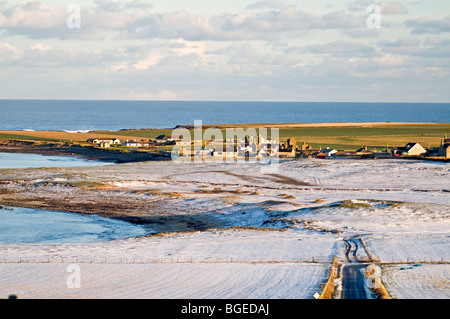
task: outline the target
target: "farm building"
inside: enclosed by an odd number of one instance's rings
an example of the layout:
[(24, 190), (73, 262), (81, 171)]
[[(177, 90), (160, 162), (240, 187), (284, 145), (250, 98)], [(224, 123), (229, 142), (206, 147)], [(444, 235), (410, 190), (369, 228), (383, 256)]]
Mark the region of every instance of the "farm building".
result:
[(122, 144), (123, 146), (130, 147), (140, 147), (143, 145), (135, 140), (128, 140)]
[(90, 144), (96, 144), (107, 143), (111, 145), (112, 144), (119, 144), (122, 142), (118, 139), (110, 139), (94, 138), (91, 138), (86, 140), (86, 142)]
[(322, 150), (321, 148), (320, 153), (326, 154), (324, 155), (328, 157), (333, 155), (337, 153), (338, 153), (338, 151), (334, 149), (330, 149), (329, 147), (323, 149)]
[(321, 152), (319, 152), (315, 157), (319, 159), (325, 159), (326, 158), (326, 154), (325, 154)]
[(160, 143), (165, 143), (168, 139), (166, 135), (160, 135), (154, 139), (157, 141), (155, 142)]
[(408, 143), (403, 147), (399, 147), (395, 152), (396, 155), (418, 156), (422, 155), (428, 152), (427, 151), (427, 150), (422, 147), (419, 143)]
[(439, 156), (442, 156), (446, 158), (450, 158), (450, 138), (446, 138), (445, 136), (445, 138), (441, 140), (441, 144), (438, 152)]
[(286, 143), (282, 143), (279, 149), (279, 153), (278, 153), (280, 157), (294, 157), (296, 156), (297, 146), (297, 142), (295, 138), (293, 137), (292, 137), (288, 139)]
[(369, 149), (365, 146), (360, 146), (362, 147), (356, 150), (356, 154), (361, 155), (368, 155), (373, 153), (372, 151), (368, 150)]

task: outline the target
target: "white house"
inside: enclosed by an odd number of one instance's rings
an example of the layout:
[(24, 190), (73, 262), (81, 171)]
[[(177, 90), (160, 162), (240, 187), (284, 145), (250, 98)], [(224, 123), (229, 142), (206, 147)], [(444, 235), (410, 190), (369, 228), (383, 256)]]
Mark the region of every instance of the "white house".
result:
[(116, 144), (120, 144), (120, 140), (118, 139), (111, 139), (93, 138), (89, 138), (91, 139), (87, 139), (87, 142), (91, 144), (99, 144), (103, 142), (103, 143)]
[(142, 145), (142, 144), (134, 140), (134, 141), (127, 140), (127, 141), (122, 144), (123, 146), (130, 147), (141, 147)]
[(396, 153), (400, 155), (416, 156), (424, 154), (427, 152), (419, 143), (408, 143), (403, 147), (397, 148), (397, 149)]
[(195, 155), (196, 156), (206, 157), (213, 156), (214, 151), (210, 149), (204, 149), (197, 151)]
[(191, 146), (192, 142), (189, 140), (174, 140), (175, 145), (184, 146)]
[(330, 149), (328, 146), (327, 148), (321, 149), (320, 152), (324, 154), (328, 157), (333, 155), (337, 153), (338, 153), (338, 151), (334, 149)]

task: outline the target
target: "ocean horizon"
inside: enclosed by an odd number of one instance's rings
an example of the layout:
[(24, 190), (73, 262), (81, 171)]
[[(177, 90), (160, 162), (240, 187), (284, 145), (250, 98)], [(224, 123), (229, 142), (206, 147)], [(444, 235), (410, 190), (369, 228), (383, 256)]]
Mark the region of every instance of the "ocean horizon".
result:
[(37, 100), (4, 99), (0, 101), (0, 130), (92, 131), (97, 130), (144, 129), (161, 129), (165, 128), (172, 129), (178, 125), (192, 125), (195, 120), (201, 120), (204, 125), (211, 124), (277, 123), (326, 123), (349, 122), (355, 123), (374, 122), (433, 123), (448, 123), (450, 118), (450, 103), (358, 102), (300, 102), (248, 101), (151, 101), (117, 100)]

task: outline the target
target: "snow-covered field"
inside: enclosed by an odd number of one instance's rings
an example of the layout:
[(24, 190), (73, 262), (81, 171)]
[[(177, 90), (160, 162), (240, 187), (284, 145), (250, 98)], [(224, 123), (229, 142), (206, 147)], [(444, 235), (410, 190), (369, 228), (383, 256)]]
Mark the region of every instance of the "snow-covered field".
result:
[(138, 299), (142, 298), (159, 299), (204, 299), (208, 298), (243, 299), (309, 299), (315, 292), (320, 291), (320, 286), (316, 279), (323, 277), (325, 270), (323, 265), (287, 264), (152, 264), (145, 265), (139, 264), (126, 265), (114, 264), (81, 264), (79, 269), (81, 275), (80, 288), (68, 288), (66, 281), (70, 278), (71, 271), (68, 264), (1, 264), (0, 271), (7, 274), (15, 273), (21, 275), (12, 280), (0, 275), (3, 284), (1, 289), (2, 295), (13, 292), (21, 298), (105, 298)]
[[(276, 171), (267, 171), (262, 164), (226, 164), (222, 163), (176, 164), (168, 162), (153, 162), (82, 168), (49, 169), (20, 171), (0, 170), (0, 179), (21, 179), (31, 181), (97, 181), (115, 187), (114, 193), (99, 193), (104, 200), (118, 194), (164, 203), (179, 215), (209, 216), (217, 222), (218, 228), (210, 230), (87, 244), (0, 244), (0, 299), (14, 293), (23, 298), (300, 298), (312, 298), (327, 279), (327, 270), (334, 255), (343, 260), (345, 246), (343, 240), (346, 236), (361, 235), (365, 240), (373, 256), (385, 263), (413, 261), (450, 261), (450, 165), (446, 163), (400, 160), (308, 160), (281, 162)], [(449, 264), (423, 264), (412, 269), (401, 269), (402, 265), (382, 265), (382, 281), (394, 298), (449, 298)], [(66, 271), (70, 264), (80, 265), (81, 288), (69, 289), (65, 281), (72, 274)], [(63, 197), (68, 190), (54, 186), (51, 190)], [(152, 194), (135, 192), (137, 190), (151, 190)], [(166, 193), (178, 193), (169, 198)], [(313, 259), (321, 263), (306, 263)]]
[(387, 266), (383, 269), (382, 276), (386, 287), (389, 291), (392, 298), (405, 299), (450, 299), (450, 265), (438, 265), (434, 264), (422, 265), (418, 267), (409, 265), (403, 265)]

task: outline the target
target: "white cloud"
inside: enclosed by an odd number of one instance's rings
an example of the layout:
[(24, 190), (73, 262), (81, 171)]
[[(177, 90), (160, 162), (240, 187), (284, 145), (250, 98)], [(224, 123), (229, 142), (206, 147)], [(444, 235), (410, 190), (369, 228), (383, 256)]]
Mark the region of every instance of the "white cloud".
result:
[(403, 65), (407, 62), (407, 58), (405, 56), (387, 53), (388, 54), (385, 54), (380, 57), (374, 57), (372, 60), (381, 66), (399, 66)]
[(98, 98), (98, 95), (101, 99), (110, 100), (120, 99), (133, 100), (181, 100), (189, 92), (179, 92), (173, 91), (169, 89), (164, 89), (157, 91), (148, 88), (144, 89), (129, 88), (125, 89), (120, 88), (114, 90), (104, 89), (106, 90), (101, 90), (95, 98)]
[(374, 54), (375, 50), (371, 47), (365, 44), (355, 42), (339, 41), (334, 42), (309, 46), (305, 49), (313, 53), (324, 54), (329, 54), (339, 56), (370, 56)]
[(46, 51), (52, 50), (54, 48), (50, 45), (46, 45), (39, 42), (39, 43), (29, 45), (29, 47), (31, 50)]
[(392, 15), (400, 14), (404, 14), (408, 12), (407, 11), (406, 9), (403, 5), (399, 3), (394, 0), (390, 0), (388, 1), (384, 1), (379, 4), (381, 9), (381, 14)]
[(257, 2), (256, 2), (248, 6), (247, 5), (247, 9), (251, 9), (251, 10), (255, 9), (272, 8), (279, 8), (283, 6), (283, 4), (281, 1), (273, 0), (265, 0)]
[(52, 6), (38, 1), (30, 0), (22, 1), (11, 8), (3, 9), (0, 13), (0, 27), (5, 28), (26, 28), (43, 29), (60, 25), (65, 22), (65, 16), (66, 12), (65, 9)]
[[(358, 16), (341, 11), (330, 12), (326, 14), (316, 14), (303, 11), (293, 6), (283, 7), (268, 11), (229, 13), (216, 14), (208, 16), (190, 13), (184, 10), (158, 13), (142, 10), (124, 10), (124, 6), (118, 2), (103, 0), (97, 0), (94, 7), (81, 8), (81, 28), (77, 30), (71, 30), (67, 28), (66, 23), (67, 14), (64, 7), (53, 7), (38, 1), (25, 1), (11, 8), (8, 13), (0, 15), (0, 26), (6, 29), (7, 33), (27, 35), (31, 38), (91, 39), (105, 39), (114, 34), (116, 39), (134, 39), (157, 38), (176, 39), (180, 38), (193, 41), (208, 40), (222, 41), (235, 40), (274, 40), (292, 33), (308, 30), (360, 28), (365, 26), (365, 16)], [(141, 2), (130, 2), (129, 7), (140, 8)]]
[(412, 28), (411, 34), (438, 34), (448, 32), (450, 32), (450, 15), (446, 17), (441, 19), (433, 19), (422, 17), (424, 18), (413, 19), (409, 19), (405, 21), (405, 26)]
[(381, 14), (392, 15), (403, 14), (407, 13), (407, 9), (403, 5), (399, 3), (395, 0), (382, 1), (366, 0), (354, 0), (353, 2), (346, 5), (347, 9), (353, 12), (365, 12), (368, 6), (374, 4), (378, 5), (380, 8)]
[(409, 13), (415, 6), (402, 7), (399, 1), (378, 1), (387, 17), (381, 29), (368, 29), (366, 7), (372, 0), (356, 0), (350, 3), (306, 10), (305, 7), (288, 5), (276, 0), (258, 1), (240, 10), (198, 14), (189, 10), (167, 6), (165, 12), (156, 12), (153, 5), (145, 1), (84, 0), (81, 9), (81, 29), (72, 30), (66, 27), (67, 12), (62, 3), (45, 0), (5, 2), (0, 0), (0, 26), (2, 30), (0, 44), (1, 86), (7, 88), (14, 85), (7, 81), (9, 75), (18, 83), (31, 83), (22, 97), (45, 96), (62, 98), (74, 88), (80, 87), (84, 98), (143, 99), (280, 99), (298, 100), (305, 96), (321, 98), (331, 91), (330, 100), (351, 97), (355, 91), (354, 99), (364, 96), (364, 91), (377, 86), (382, 89), (404, 83), (403, 93), (414, 87), (417, 95), (420, 81), (426, 78), (437, 92), (449, 92), (443, 88), (450, 80), (449, 71), (450, 42), (445, 36), (449, 29), (447, 18), (430, 15), (419, 19), (421, 12)]
[(0, 40), (0, 65), (8, 65), (13, 62), (18, 60), (22, 57), (23, 53), (23, 52), (10, 43), (6, 42), (4, 42)]

